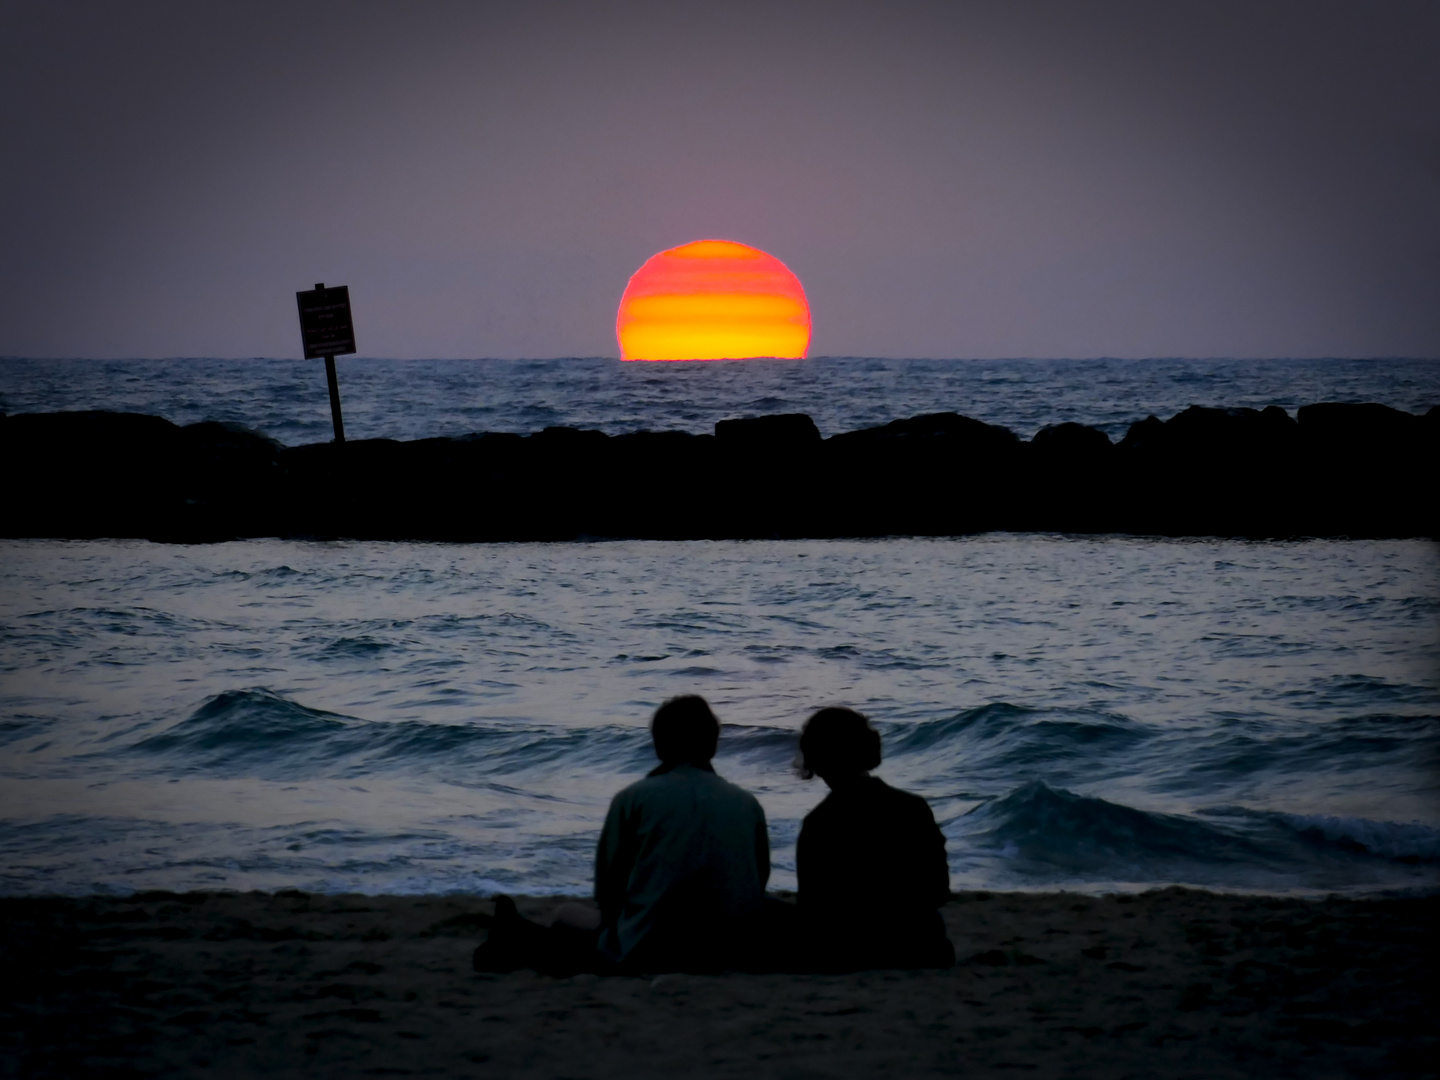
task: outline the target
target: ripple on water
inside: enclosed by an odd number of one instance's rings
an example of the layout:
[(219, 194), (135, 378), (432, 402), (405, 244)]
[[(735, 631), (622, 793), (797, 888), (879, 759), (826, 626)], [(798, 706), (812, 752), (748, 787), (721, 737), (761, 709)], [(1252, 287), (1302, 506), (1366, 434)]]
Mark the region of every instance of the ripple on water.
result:
[[(657, 702), (682, 691), (705, 693), (726, 725), (717, 768), (759, 793), (771, 822), (778, 886), (791, 885), (797, 824), (822, 791), (793, 772), (796, 727), (817, 706), (845, 703), (870, 713), (886, 740), (882, 776), (930, 798), (946, 822), (957, 886), (1180, 880), (1259, 887), (1380, 888), (1435, 881), (1423, 830), (1440, 827), (1435, 780), (1440, 759), (1439, 562), (1434, 544), (1383, 541), (1276, 543), (1016, 536), (929, 540), (468, 545), (248, 542), (187, 549), (140, 543), (0, 542), (6, 589), (0, 591), (0, 847), (9, 891), (82, 890), (139, 882), (160, 887), (466, 888), (482, 882), (533, 892), (585, 889), (593, 841), (610, 794), (654, 764), (645, 724)], [(1118, 845), (1124, 825), (1210, 841), (1233, 857), (1186, 860)]]

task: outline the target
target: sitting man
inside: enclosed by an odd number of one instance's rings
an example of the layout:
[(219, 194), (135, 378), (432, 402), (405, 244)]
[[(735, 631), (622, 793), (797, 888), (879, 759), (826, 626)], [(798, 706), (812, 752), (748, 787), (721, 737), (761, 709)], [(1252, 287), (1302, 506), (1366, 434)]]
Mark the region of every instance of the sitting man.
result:
[(799, 739), (803, 776), (819, 775), (831, 790), (827, 797), (805, 817), (796, 848), (799, 911), (808, 945), (806, 962), (816, 970), (947, 967), (954, 963), (954, 952), (938, 909), (951, 898), (944, 838), (925, 799), (893, 788), (868, 772), (881, 762), (881, 737), (862, 714), (840, 707), (817, 711), (806, 724)]
[(648, 971), (715, 968), (731, 957), (761, 912), (770, 868), (765, 814), (753, 795), (717, 776), (709, 763), (717, 748), (719, 724), (704, 699), (695, 695), (672, 698), (657, 710), (650, 729), (660, 766), (613, 797), (596, 855), (595, 896), (601, 915), (600, 951), (613, 962), (630, 969)]
[(489, 941), (475, 951), (475, 968), (482, 971), (505, 971), (526, 965), (557, 974), (579, 971), (698, 971), (738, 965), (756, 952), (755, 929), (763, 922), (764, 888), (770, 869), (765, 813), (754, 796), (717, 776), (710, 763), (718, 745), (719, 725), (704, 698), (692, 695), (669, 699), (655, 713), (650, 729), (659, 766), (614, 796), (597, 847), (594, 891), (600, 914), (577, 903), (562, 905), (548, 930), (520, 917), (508, 897), (498, 897)]

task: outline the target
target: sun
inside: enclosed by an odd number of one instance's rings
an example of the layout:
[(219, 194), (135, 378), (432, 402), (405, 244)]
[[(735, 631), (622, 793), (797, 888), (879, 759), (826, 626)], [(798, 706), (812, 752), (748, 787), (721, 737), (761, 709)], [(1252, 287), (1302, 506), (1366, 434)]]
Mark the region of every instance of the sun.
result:
[(649, 258), (630, 279), (619, 306), (615, 328), (623, 360), (703, 360), (763, 357), (805, 358), (812, 324), (805, 292), (797, 276), (778, 259), (757, 248), (731, 241), (706, 239), (665, 250)]

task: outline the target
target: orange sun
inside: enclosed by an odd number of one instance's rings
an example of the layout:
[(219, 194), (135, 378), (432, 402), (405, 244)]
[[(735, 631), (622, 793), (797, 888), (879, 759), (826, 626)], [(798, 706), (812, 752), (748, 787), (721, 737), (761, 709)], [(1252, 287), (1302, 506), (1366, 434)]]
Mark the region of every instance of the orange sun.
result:
[(616, 325), (622, 360), (704, 360), (760, 357), (805, 358), (811, 330), (809, 307), (800, 281), (781, 261), (754, 247), (724, 240), (700, 240), (660, 252), (648, 259), (630, 280), (620, 302)]

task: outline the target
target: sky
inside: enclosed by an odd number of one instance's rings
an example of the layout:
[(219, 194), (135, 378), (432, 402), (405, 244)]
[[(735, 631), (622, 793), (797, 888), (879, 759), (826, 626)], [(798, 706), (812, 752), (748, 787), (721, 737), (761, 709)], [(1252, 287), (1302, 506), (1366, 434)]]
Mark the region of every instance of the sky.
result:
[(300, 356), (294, 292), (320, 282), (349, 285), (361, 355), (402, 358), (616, 356), (615, 311), (630, 275), (656, 251), (705, 237), (741, 241), (780, 257), (804, 282), (814, 323), (810, 354), (952, 358), (1145, 356), (1440, 357), (1440, 3), (1393, 0), (1165, 0), (598, 2), (89, 2), (0, 0), (0, 357)]

